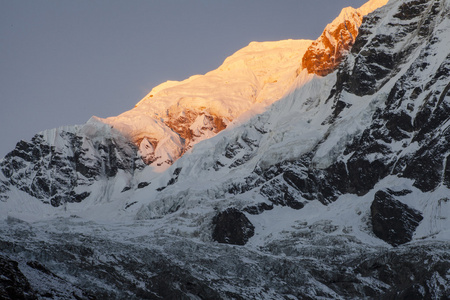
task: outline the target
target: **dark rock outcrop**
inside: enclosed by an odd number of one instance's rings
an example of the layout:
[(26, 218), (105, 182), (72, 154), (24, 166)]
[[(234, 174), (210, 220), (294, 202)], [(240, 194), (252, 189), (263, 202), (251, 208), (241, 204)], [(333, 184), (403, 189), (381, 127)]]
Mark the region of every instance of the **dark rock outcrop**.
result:
[(384, 299), (399, 299), (403, 300), (416, 299), (450, 299), (450, 290), (446, 279), (450, 265), (448, 248), (448, 244), (442, 250), (439, 245), (418, 245), (402, 248), (394, 248), (364, 259), (359, 263), (355, 269), (356, 273), (363, 278), (371, 278), (384, 283), (388, 288), (383, 289), (383, 291), (366, 289), (366, 294), (369, 298)]
[(235, 208), (229, 208), (224, 211), (219, 213), (212, 219), (213, 227), (212, 239), (220, 243), (232, 244), (237, 245), (245, 245), (250, 238), (254, 235), (254, 227), (253, 225), (244, 214)]
[(271, 210), (275, 207), (274, 206), (263, 202), (255, 205), (245, 207), (243, 210), (248, 213), (252, 215), (257, 215), (263, 213), (264, 211)]
[(143, 163), (139, 156), (137, 147), (107, 125), (103, 125), (105, 131), (110, 131), (109, 136), (99, 137), (91, 137), (76, 126), (45, 131), (34, 136), (30, 142), (22, 141), (16, 144), (16, 148), (5, 156), (0, 162), (0, 170), (6, 179), (0, 182), (0, 199), (7, 200), (6, 192), (13, 186), (44, 202), (56, 207), (68, 202), (80, 202), (89, 196), (91, 192), (89, 187), (96, 181), (105, 181), (116, 176), (120, 170), (132, 175), (135, 170), (143, 167)]
[(387, 192), (383, 191), (378, 191), (375, 195), (371, 207), (371, 221), (374, 234), (381, 239), (394, 246), (397, 246), (411, 241), (413, 233), (423, 218), (420, 212), (411, 208), (397, 200)]
[(3, 256), (0, 256), (0, 299), (5, 300), (9, 299), (14, 300), (25, 300), (38, 299), (35, 293), (32, 289), (27, 279), (18, 267), (18, 263)]
[[(196, 278), (181, 268), (176, 266), (170, 266), (161, 264), (159, 273), (150, 279), (150, 283), (152, 287), (152, 292), (143, 293), (139, 296), (149, 299), (153, 298), (170, 299), (186, 299), (186, 300), (194, 298), (201, 299), (221, 299), (221, 294), (208, 286), (208, 284)], [(158, 294), (158, 297), (154, 296)]]

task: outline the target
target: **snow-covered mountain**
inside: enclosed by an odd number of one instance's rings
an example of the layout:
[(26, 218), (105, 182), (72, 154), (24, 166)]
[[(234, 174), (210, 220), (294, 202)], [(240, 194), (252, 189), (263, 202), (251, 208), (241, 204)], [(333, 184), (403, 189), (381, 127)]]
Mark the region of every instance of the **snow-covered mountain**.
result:
[(171, 164), (187, 150), (200, 141), (211, 137), (226, 128), (228, 124), (244, 113), (249, 113), (260, 107), (265, 107), (280, 99), (288, 90), (296, 76), (296, 70), (300, 64), (301, 58), (311, 42), (307, 40), (288, 40), (276, 42), (251, 43), (228, 58), (219, 68), (204, 75), (197, 75), (180, 82), (169, 81), (157, 86), (132, 109), (116, 117), (108, 118), (104, 122), (113, 126), (138, 145), (146, 163), (156, 165)]
[(167, 82), (155, 88), (131, 110), (116, 117), (101, 119), (94, 117), (83, 125), (43, 131), (28, 142), (22, 141), (0, 163), (0, 189), (2, 297), (44, 298), (189, 299), (328, 299), (332, 298), (443, 299), (450, 297), (450, 0), (373, 0), (358, 9), (345, 8), (316, 41), (307, 40), (253, 43), (232, 55), (216, 70), (178, 82)]

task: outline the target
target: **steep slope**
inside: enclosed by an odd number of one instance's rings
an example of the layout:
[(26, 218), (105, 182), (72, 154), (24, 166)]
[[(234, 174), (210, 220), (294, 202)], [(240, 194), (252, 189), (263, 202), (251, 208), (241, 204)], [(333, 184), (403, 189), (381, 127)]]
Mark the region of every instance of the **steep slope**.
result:
[(118, 116), (105, 119), (104, 122), (110, 124), (139, 145), (142, 154), (147, 163), (161, 164), (166, 163), (170, 164), (177, 159), (188, 149), (200, 141), (211, 137), (225, 128), (233, 120), (251, 109), (257, 104), (261, 107), (267, 106), (280, 98), (285, 94), (295, 78), (295, 72), (306, 49), (312, 41), (302, 40), (286, 40), (286, 41), (258, 43), (254, 42), (227, 58), (219, 68), (204, 75), (198, 75), (181, 82), (166, 82), (156, 87), (131, 110)]
[[(18, 196), (0, 203), (0, 211), (5, 220), (0, 223), (2, 254), (27, 277), (32, 289), (44, 291), (53, 287), (39, 286), (36, 279), (39, 269), (30, 269), (28, 262), (37, 261), (46, 269), (68, 282), (66, 290), (73, 290), (78, 296), (94, 294), (102, 298), (282, 299), (356, 299), (360, 298), (445, 299), (450, 297), (450, 188), (449, 184), (450, 42), (450, 0), (393, 0), (364, 18), (353, 45), (334, 72), (322, 77), (303, 69), (296, 75), (295, 68), (290, 69), (292, 85), (283, 90), (284, 96), (257, 115), (252, 110), (229, 123), (219, 134), (197, 143), (164, 172), (156, 173), (150, 166), (136, 164), (134, 176), (124, 172), (108, 179), (130, 178), (134, 185), (128, 190), (117, 184), (107, 198), (90, 196), (79, 203), (72, 203), (56, 208), (43, 204), (10, 184), (4, 194)], [(179, 83), (167, 83), (153, 91), (136, 109), (108, 121), (115, 127), (105, 126), (98, 137), (117, 134), (128, 144), (125, 120), (153, 100), (170, 94), (171, 85), (181, 94)], [(123, 157), (136, 157), (137, 147), (132, 144), (127, 149), (117, 142), (110, 152), (120, 159), (125, 148), (131, 152)], [(200, 124), (215, 119), (211, 112), (205, 112)], [(185, 83), (190, 89), (195, 81), (195, 76)], [(24, 149), (21, 160), (27, 160), (29, 151)], [(168, 126), (162, 116), (158, 124)], [(175, 96), (177, 106), (184, 104)], [(148, 139), (146, 146), (156, 148)]]
[[(246, 195), (251, 192), (262, 195), (275, 204), (290, 204), (297, 206), (306, 201), (315, 199), (327, 204), (346, 194), (365, 195), (386, 177), (397, 178), (399, 182), (411, 182), (410, 190), (418, 188), (421, 192), (436, 191), (439, 187), (448, 188), (448, 76), (448, 8), (445, 1), (430, 1), (413, 4), (421, 7), (413, 14), (409, 13), (411, 4), (394, 2), (381, 9), (385, 16), (382, 20), (379, 14), (370, 15), (362, 27), (353, 49), (337, 72), (321, 79), (303, 71), (297, 79), (302, 85), (282, 100), (276, 103), (266, 112), (237, 128), (200, 145), (174, 166), (182, 170), (178, 177), (187, 181), (195, 175), (205, 179), (212, 178), (211, 188), (204, 184), (198, 194), (214, 195), (224, 190), (234, 195)], [(161, 195), (167, 193), (173, 195), (173, 191), (163, 191)], [(364, 80), (362, 73), (371, 79)], [(424, 164), (432, 167), (423, 169)], [(185, 186), (194, 186), (192, 182)]]
[(83, 126), (68, 126), (42, 132), (34, 136), (30, 142), (21, 141), (0, 163), (1, 170), (0, 177), (0, 188), (2, 192), (0, 198), (5, 202), (11, 196), (13, 203), (22, 197), (19, 191), (41, 200), (45, 204), (59, 206), (68, 202), (79, 202), (89, 197), (95, 199), (108, 198), (113, 194), (120, 193), (121, 189), (131, 185), (136, 171), (143, 169), (145, 165), (140, 158), (136, 146), (114, 129), (93, 117)]
[(302, 59), (302, 65), (299, 72), (303, 69), (307, 69), (309, 73), (313, 73), (322, 76), (328, 75), (336, 69), (354, 43), (356, 38), (364, 16), (378, 8), (386, 4), (389, 0), (371, 0), (358, 9), (350, 7), (344, 8), (336, 19), (332, 23), (328, 24), (320, 37), (309, 46)]
[[(323, 37), (333, 28), (346, 28), (350, 26), (356, 30), (360, 25), (362, 16), (384, 4), (384, 0), (371, 0), (359, 9), (347, 8), (326, 28), (323, 35), (315, 42), (304, 40), (290, 40), (274, 42), (252, 43), (226, 59), (219, 68), (204, 75), (197, 75), (181, 82), (170, 81), (157, 86), (132, 109), (118, 116), (105, 119), (93, 118), (85, 125), (55, 129), (37, 134), (30, 142), (22, 142), (0, 162), (0, 198), (6, 200), (14, 190), (19, 190), (54, 206), (85, 200), (96, 202), (112, 198), (121, 198), (120, 191), (145, 186), (153, 177), (152, 172), (164, 170), (198, 142), (212, 137), (240, 118), (245, 120), (258, 113), (291, 91), (293, 84), (298, 88), (311, 79), (307, 76), (298, 76), (297, 70), (304, 68), (301, 58), (322, 50), (316, 46), (323, 43)], [(333, 41), (334, 47), (347, 49), (352, 42), (346, 39)], [(146, 171), (140, 160), (154, 168)], [(124, 174), (125, 178), (116, 178), (117, 170)], [(143, 170), (147, 174), (140, 178)], [(103, 190), (102, 194), (94, 191)]]
[[(39, 133), (29, 142), (21, 141), (13, 151), (0, 161), (0, 197), (4, 200), (17, 189), (54, 206), (81, 201), (87, 198), (92, 202), (102, 201), (121, 196), (121, 191), (146, 185), (141, 180), (139, 174), (143, 171), (149, 173), (159, 169), (163, 170), (196, 143), (213, 136), (223, 129), (234, 119), (245, 113), (252, 115), (284, 95), (295, 78), (300, 59), (306, 48), (312, 42), (304, 40), (288, 40), (277, 42), (252, 43), (225, 60), (221, 67), (205, 75), (194, 76), (182, 82), (167, 82), (155, 88), (131, 110), (119, 116), (103, 119), (94, 117), (84, 125), (54, 129)], [(145, 167), (144, 163), (152, 165), (151, 169)]]

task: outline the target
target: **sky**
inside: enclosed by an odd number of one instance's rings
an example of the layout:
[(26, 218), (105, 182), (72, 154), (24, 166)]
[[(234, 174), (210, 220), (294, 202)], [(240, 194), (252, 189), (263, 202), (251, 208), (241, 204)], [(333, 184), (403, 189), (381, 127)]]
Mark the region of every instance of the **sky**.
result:
[(338, 16), (341, 9), (348, 6), (360, 7), (366, 0), (164, 0), (0, 0), (0, 158), (13, 149), (18, 141), (31, 139), (33, 135), (43, 130), (67, 125), (84, 124), (93, 115), (104, 118), (117, 115), (130, 109), (154, 87), (168, 80), (182, 80), (196, 74), (204, 74), (220, 66), (224, 59), (253, 41), (273, 41), (287, 39), (315, 39), (320, 36), (325, 26)]

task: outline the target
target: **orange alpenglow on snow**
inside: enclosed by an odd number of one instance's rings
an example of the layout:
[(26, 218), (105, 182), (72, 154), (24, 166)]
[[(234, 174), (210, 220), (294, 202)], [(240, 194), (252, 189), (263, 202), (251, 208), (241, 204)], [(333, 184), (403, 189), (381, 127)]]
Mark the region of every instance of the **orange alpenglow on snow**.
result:
[(364, 16), (370, 13), (376, 9), (386, 4), (389, 0), (371, 0), (359, 8), (355, 9), (351, 7), (344, 8), (336, 19), (331, 23), (327, 25), (322, 34), (317, 40), (313, 42), (304, 55), (302, 61), (302, 69), (307, 69), (308, 73), (313, 73), (321, 76), (325, 76), (334, 71), (342, 60), (346, 53), (354, 43)]
[(253, 42), (238, 51), (226, 59), (220, 67), (203, 75), (195, 75), (183, 81), (168, 81), (157, 86), (132, 109), (118, 116), (102, 119), (102, 122), (109, 124), (133, 141), (140, 150), (140, 154), (145, 163), (162, 168), (172, 163), (198, 142), (212, 137), (224, 129), (232, 122), (244, 114), (253, 115), (283, 97), (289, 90), (293, 83), (301, 79), (296, 73), (304, 53), (313, 41), (309, 40), (283, 40), (274, 42)]
[[(240, 118), (248, 118), (257, 114), (289, 93), (292, 87), (298, 88), (313, 78), (313, 74), (326, 75), (333, 70), (353, 43), (364, 15), (387, 3), (387, 0), (371, 0), (358, 9), (345, 8), (333, 22), (327, 26), (321, 37), (314, 42), (310, 40), (286, 40), (271, 42), (253, 42), (227, 58), (219, 68), (202, 75), (196, 75), (182, 81), (168, 81), (157, 86), (132, 109), (118, 116), (99, 120), (114, 127), (136, 144), (145, 163), (162, 168), (166, 168), (193, 146), (201, 141), (212, 137)], [(307, 71), (302, 72), (306, 67)]]

